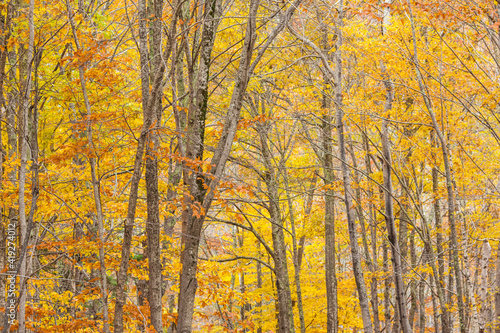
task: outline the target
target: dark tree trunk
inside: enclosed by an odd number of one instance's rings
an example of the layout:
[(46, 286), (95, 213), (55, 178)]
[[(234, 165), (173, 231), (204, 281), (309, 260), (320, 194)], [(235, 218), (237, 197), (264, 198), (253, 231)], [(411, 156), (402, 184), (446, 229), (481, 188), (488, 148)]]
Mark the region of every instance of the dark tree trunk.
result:
[[(135, 223), (135, 216), (138, 197), (138, 190), (141, 174), (142, 161), (150, 128), (154, 121), (154, 114), (160, 93), (161, 85), (165, 71), (165, 63), (170, 57), (174, 42), (176, 33), (177, 9), (177, 2), (174, 2), (174, 15), (172, 19), (169, 31), (170, 35), (159, 67), (155, 73), (151, 92), (145, 90), (143, 85), (142, 105), (144, 118), (138, 142), (134, 163), (133, 173), (131, 181), (127, 212), (127, 216), (124, 222), (124, 235), (122, 244), (120, 264), (117, 276), (117, 290), (113, 325), (115, 333), (123, 333), (123, 310), (126, 300), (127, 273), (129, 265), (133, 232)], [(141, 71), (141, 82), (149, 82), (149, 76), (145, 76)]]
[(328, 113), (322, 117), (322, 132), (324, 156), (323, 163), (325, 185), (328, 185), (324, 195), (325, 203), (325, 265), (327, 304), (327, 332), (332, 333), (338, 332), (338, 310), (337, 291), (335, 233), (335, 191), (331, 185), (335, 179), (333, 167), (333, 157), (332, 118)]
[[(262, 266), (260, 261), (257, 261), (256, 267), (257, 279), (257, 287), (258, 289), (262, 288)], [(261, 318), (259, 318), (258, 325), (257, 323), (257, 328), (256, 332), (258, 333), (262, 333), (262, 322)], [(257, 308), (261, 309), (262, 306), (262, 295), (260, 295), (259, 300), (257, 303)], [(261, 258), (260, 245), (260, 242), (258, 242), (258, 256), (260, 260)], [(259, 313), (259, 317), (263, 314), (262, 313), (261, 310), (259, 310), (258, 315)]]
[[(4, 84), (6, 80), (5, 67), (6, 65), (8, 52), (7, 47), (7, 42), (10, 36), (11, 30), (11, 22), (13, 7), (12, 2), (8, 2), (6, 9), (6, 14), (1, 16), (1, 22), (3, 23), (3, 27), (1, 27), (2, 33), (0, 37), (0, 108), (7, 110), (8, 106), (5, 100), (4, 89)], [(4, 209), (3, 206), (0, 210), (0, 267), (6, 267), (7, 260), (6, 255), (6, 243), (7, 231), (4, 226), (9, 223), (4, 223), (4, 216), (9, 216), (9, 209)], [(1, 134), (0, 136), (0, 192), (3, 189), (4, 173), (3, 165), (9, 149), (7, 144), (5, 151), (3, 143)], [(5, 275), (1, 275), (0, 278), (0, 300), (0, 308), (5, 308), (6, 304), (6, 298), (4, 297), (6, 290), (6, 280)], [(3, 119), (3, 112), (0, 112), (0, 133), (3, 133), (3, 124), (6, 123), (6, 132), (9, 133), (9, 126), (15, 125), (8, 122)], [(0, 316), (0, 327), (5, 325), (8, 323), (4, 323), (4, 316)]]
[[(160, 236), (161, 225), (159, 211), (158, 168), (158, 160), (157, 156), (159, 145), (158, 129), (161, 125), (162, 111), (162, 105), (161, 101), (162, 93), (162, 87), (160, 87), (157, 99), (154, 103), (155, 107), (153, 111), (153, 128), (149, 133), (146, 145), (145, 160), (145, 170), (147, 213), (146, 229), (147, 241), (147, 250), (149, 269), (148, 301), (150, 309), (151, 323), (154, 328), (157, 332), (163, 332), (162, 317), (162, 274)], [(154, 18), (150, 22), (150, 44), (150, 57), (149, 61), (152, 75), (147, 79), (147, 73), (142, 72), (147, 70), (147, 65), (141, 72), (141, 77), (144, 75), (145, 82), (142, 82), (142, 90), (149, 89), (149, 82), (154, 83), (154, 74), (160, 69), (161, 55), (161, 32), (163, 0), (155, 0), (150, 3), (149, 13), (148, 17)], [(148, 58), (143, 49), (147, 42), (141, 41), (141, 63), (146, 62)], [(142, 20), (146, 20), (145, 16)]]
[(388, 259), (388, 255), (387, 242), (384, 240), (382, 245), (383, 249), (383, 270), (386, 275), (384, 282), (384, 331), (389, 333), (391, 326), (391, 322), (390, 299), (390, 289), (391, 279), (389, 275)]
[[(181, 262), (182, 266), (180, 281), (177, 328), (179, 333), (190, 333), (192, 329), (195, 296), (197, 288), (196, 272), (197, 266), (199, 239), (206, 214), (211, 206), (219, 179), (223, 176), (224, 169), (229, 156), (236, 132), (245, 92), (250, 78), (256, 66), (272, 42), (285, 27), (302, 0), (295, 0), (282, 15), (279, 23), (268, 36), (267, 40), (261, 47), (253, 62), (251, 62), (256, 38), (256, 17), (260, 0), (251, 0), (249, 7), (248, 21), (238, 69), (235, 78), (235, 82), (223, 129), (211, 160), (210, 177), (206, 177), (200, 170), (194, 170), (187, 165), (183, 165), (183, 176), (184, 182), (187, 186), (188, 192), (184, 197), (184, 208), (182, 216), (183, 225)], [(208, 75), (212, 49), (220, 13), (220, 0), (208, 0), (205, 4), (203, 30), (200, 49), (201, 56), (198, 71), (198, 81), (194, 104), (190, 104), (187, 126), (187, 140), (185, 154), (188, 160), (203, 159), (205, 121), (208, 99)]]

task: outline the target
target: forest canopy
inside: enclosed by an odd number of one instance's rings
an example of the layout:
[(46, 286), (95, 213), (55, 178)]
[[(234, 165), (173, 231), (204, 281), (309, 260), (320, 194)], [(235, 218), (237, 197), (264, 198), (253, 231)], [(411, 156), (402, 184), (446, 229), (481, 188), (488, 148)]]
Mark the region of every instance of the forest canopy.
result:
[(500, 1), (473, 0), (4, 0), (0, 5), (0, 321), (1, 332), (181, 332), (326, 332), (402, 333), (419, 332), (500, 333)]

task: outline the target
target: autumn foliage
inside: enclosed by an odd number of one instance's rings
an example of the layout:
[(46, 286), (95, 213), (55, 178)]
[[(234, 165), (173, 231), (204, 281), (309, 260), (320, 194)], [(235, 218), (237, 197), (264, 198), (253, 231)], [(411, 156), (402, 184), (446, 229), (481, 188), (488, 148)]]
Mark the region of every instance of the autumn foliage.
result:
[[(387, 0), (294, 0), (274, 1), (172, 0), (96, 1), (9, 0), (0, 4), (0, 265), (0, 324), (5, 332), (293, 332), (500, 332), (500, 178), (500, 4), (495, 1)], [(15, 321), (8, 320), (8, 305), (15, 304)], [(15, 294), (9, 295), (9, 276), (15, 276)]]

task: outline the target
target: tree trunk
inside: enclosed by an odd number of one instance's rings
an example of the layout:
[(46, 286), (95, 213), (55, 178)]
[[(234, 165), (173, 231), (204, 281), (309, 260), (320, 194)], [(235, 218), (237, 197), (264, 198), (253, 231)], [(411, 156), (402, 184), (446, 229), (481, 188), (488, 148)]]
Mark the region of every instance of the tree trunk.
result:
[(495, 314), (493, 319), (494, 323), (495, 333), (500, 333), (500, 242), (499, 242), (497, 250), (496, 266), (495, 269), (496, 270), (495, 275), (495, 282), (494, 286), (495, 294), (495, 310), (494, 312)]
[[(446, 302), (445, 295), (446, 283), (444, 273), (444, 264), (445, 262), (443, 246), (442, 225), (441, 209), (438, 194), (439, 186), (438, 171), (436, 167), (432, 167), (432, 184), (434, 200), (433, 203), (433, 207), (436, 231), (436, 244), (438, 268), (434, 274), (439, 297), (441, 305), (441, 317), (442, 333), (451, 333), (450, 316), (447, 310), (448, 306), (448, 302)], [(435, 137), (434, 132), (431, 132), (431, 144), (435, 144)], [(429, 251), (433, 251), (429, 242)], [(434, 154), (432, 152), (433, 159), (435, 159)], [(430, 252), (431, 256), (434, 252)]]
[(391, 325), (390, 299), (390, 280), (388, 264), (388, 254), (387, 243), (384, 239), (382, 245), (383, 249), (383, 271), (386, 276), (384, 280), (384, 331), (389, 332)]
[[(25, 91), (21, 92), (22, 98), (22, 105), (20, 109), (20, 113), (18, 118), (19, 124), (19, 155), (20, 159), (19, 178), (19, 182), (18, 186), (19, 190), (18, 199), (19, 219), (20, 245), (25, 243), (29, 236), (27, 233), (27, 225), (25, 199), (28, 145), (27, 141), (28, 133), (28, 115), (31, 99), (31, 91), (32, 79), (31, 75), (34, 58), (34, 0), (30, 0), (29, 4), (28, 19), (29, 35), (27, 55), (27, 63)], [(25, 281), (27, 274), (27, 268), (26, 261), (22, 256), (18, 259), (21, 263), (19, 272), (20, 280), (20, 291), (21, 296), (19, 301), (18, 316), (19, 323), (18, 330), (21, 333), (26, 333), (26, 301), (27, 293), (24, 289), (26, 286)]]
[(274, 180), (270, 180), (270, 186), (269, 190), (270, 194), (269, 210), (272, 226), (272, 235), (275, 258), (275, 269), (277, 293), (279, 314), (279, 332), (282, 333), (294, 332), (293, 311), (292, 306), (291, 293), (288, 275), (288, 269), (286, 251), (286, 247), (283, 228), (284, 228), (279, 210), (277, 192), (277, 185)]
[[(296, 235), (295, 217), (293, 207), (293, 201), (292, 196), (289, 185), (288, 179), (288, 175), (286, 169), (286, 165), (283, 165), (281, 173), (283, 174), (283, 179), (286, 191), (288, 205), (289, 211), (289, 216), (292, 232), (293, 259), (294, 267), (294, 271), (295, 283), (297, 298), (297, 306), (299, 314), (300, 327), (301, 333), (305, 333), (306, 328), (305, 326), (304, 313), (302, 299), (302, 295), (300, 275), (300, 268), (298, 254), (298, 247)], [(280, 164), (284, 164), (284, 158), (283, 156), (281, 162)], [(292, 309), (293, 312), (293, 306)]]
[[(333, 127), (333, 118), (331, 114), (331, 96), (329, 96), (329, 86), (330, 81), (326, 73), (323, 73), (323, 90), (321, 104), (324, 113), (321, 119), (321, 153), (318, 157), (321, 161), (323, 169), (324, 183), (326, 188), (324, 194), (325, 207), (324, 211), (325, 235), (325, 273), (327, 308), (327, 333), (338, 333), (338, 306), (337, 293), (335, 231), (335, 191), (332, 185), (335, 180), (335, 176), (333, 158), (333, 139), (332, 135)], [(321, 46), (321, 50), (327, 58), (331, 57), (329, 53), (330, 47), (328, 39), (328, 27), (323, 24), (321, 28), (322, 32)]]
[[(117, 276), (117, 290), (114, 320), (114, 333), (123, 333), (123, 310), (126, 300), (126, 293), (125, 289), (127, 281), (127, 277), (135, 218), (138, 195), (138, 188), (141, 177), (142, 158), (144, 153), (146, 143), (150, 128), (153, 123), (154, 114), (160, 93), (161, 84), (165, 71), (165, 64), (170, 57), (176, 37), (176, 24), (178, 16), (178, 11), (179, 1), (174, 1), (172, 4), (174, 14), (171, 20), (169, 32), (169, 37), (158, 69), (155, 74), (151, 92), (142, 96), (142, 102), (144, 118), (140, 136), (139, 135), (138, 144), (134, 161), (134, 165), (127, 210), (127, 216), (124, 222), (124, 234), (121, 252), (121, 256), (119, 268)], [(145, 79), (141, 72), (141, 81)]]
[[(335, 191), (332, 185), (335, 179), (333, 167), (333, 155), (332, 118), (329, 114), (325, 114), (322, 118), (322, 134), (324, 155), (323, 160), (324, 180), (327, 187), (324, 194), (325, 206), (325, 264), (326, 286), (327, 308), (327, 332), (332, 333), (338, 332), (338, 310), (337, 291), (335, 233)], [(324, 97), (324, 103), (326, 102)]]
[(450, 163), (450, 156), (447, 142), (441, 130), (434, 112), (430, 98), (427, 94), (427, 90), (422, 76), (420, 64), (418, 57), (415, 26), (411, 6), (409, 6), (409, 11), (412, 30), (413, 40), (414, 61), (416, 69), (417, 79), (420, 91), (423, 97), (427, 110), (432, 120), (433, 127), (440, 142), (444, 162), (448, 204), (448, 219), (450, 226), (451, 255), (453, 268), (455, 277), (460, 330), (461, 333), (466, 333), (465, 308), (463, 297), (461, 270), (459, 264), (459, 256), (456, 224), (455, 215), (455, 198)]
[[(378, 281), (376, 273), (377, 271), (377, 265), (378, 257), (377, 250), (378, 246), (377, 241), (377, 221), (373, 203), (370, 200), (369, 207), (369, 214), (371, 221), (370, 231), (371, 237), (372, 259), (369, 261), (371, 265), (372, 277), (370, 284), (371, 300), (373, 315), (374, 333), (380, 333), (381, 331), (379, 308), (378, 285)], [(372, 170), (371, 165), (371, 156), (368, 138), (368, 132), (363, 133), (363, 145), (365, 149), (365, 160), (366, 174), (368, 179), (371, 179)], [(371, 185), (368, 189), (367, 194), (368, 198), (372, 198), (374, 194)]]
[[(411, 301), (411, 307), (409, 311), (408, 321), (412, 330), (414, 329), (415, 322), (415, 318), (417, 314), (418, 310), (417, 306), (418, 300), (418, 293), (417, 289), (418, 287), (417, 282), (414, 278), (413, 280), (409, 282), (410, 293)], [(410, 261), (411, 267), (408, 268), (410, 269), (417, 266), (417, 258), (415, 244), (415, 228), (410, 233)]]
[(281, 215), (278, 190), (279, 186), (278, 174), (274, 167), (274, 157), (269, 146), (269, 139), (267, 131), (267, 124), (258, 127), (261, 149), (265, 167), (265, 180), (269, 202), (267, 208), (270, 216), (274, 254), (274, 258), (278, 305), (278, 316), (279, 332), (282, 333), (294, 332), (293, 309), (292, 304), (290, 283), (289, 283), (287, 259), (283, 220)]
[[(94, 157), (93, 146), (93, 133), (90, 119), (87, 127), (87, 136), (90, 153), (89, 160), (91, 172), (92, 185), (94, 201), (96, 208), (96, 214), (90, 214), (95, 216), (95, 221), (97, 226), (99, 241), (99, 261), (100, 267), (101, 297), (103, 309), (103, 331), (106, 333), (110, 332), (109, 327), (107, 277), (105, 264), (104, 241), (104, 219), (102, 209), (99, 178), (98, 177), (96, 167), (96, 158)], [(86, 86), (85, 71), (83, 65), (79, 65), (79, 78), (83, 96), (86, 112), (89, 120), (92, 114), (91, 107), (88, 96)], [(68, 15), (77, 51), (82, 50), (78, 39), (71, 6), (69, 2), (67, 2)]]
[(484, 333), (488, 317), (488, 311), (487, 300), (489, 292), (488, 291), (488, 280), (489, 264), (491, 257), (491, 247), (488, 241), (484, 241), (482, 246), (481, 267), (481, 282), (480, 297), (481, 303), (479, 323), (479, 332)]
[[(332, 134), (333, 128), (332, 124), (333, 118), (330, 114), (330, 97), (323, 93), (322, 104), (325, 113), (321, 119), (321, 132), (323, 156), (322, 163), (323, 167), (324, 181), (326, 188), (324, 195), (325, 205), (324, 217), (325, 221), (325, 263), (327, 310), (327, 332), (332, 333), (338, 332), (338, 308), (337, 293), (335, 231), (335, 191), (332, 185), (335, 179), (333, 160), (333, 141)], [(326, 49), (326, 43), (324, 48)]]
[[(344, 112), (342, 108), (342, 55), (341, 50), (343, 41), (341, 29), (338, 29), (337, 34), (335, 58), (335, 64), (336, 64), (334, 76), (335, 88), (335, 99), (337, 130), (337, 135), (343, 183), (349, 235), (354, 278), (356, 282), (361, 311), (364, 333), (373, 333), (369, 309), (369, 303), (361, 263), (361, 257), (359, 248), (355, 222), (355, 212), (353, 206), (353, 191), (350, 184), (350, 171), (349, 173), (346, 157), (346, 149), (344, 129), (343, 116)], [(339, 26), (343, 25), (343, 0), (340, 0), (339, 7)]]
[(437, 286), (437, 281), (435, 277), (436, 275), (431, 274), (430, 277), (431, 282), (430, 286), (430, 290), (432, 302), (433, 310), (433, 327), (435, 327), (435, 332), (440, 332), (440, 327), (442, 333), (442, 325), (441, 327), (439, 326), (440, 322), (442, 323), (439, 318), (442, 311), (442, 309), (438, 310), (438, 306), (436, 300), (435, 293), (432, 287), (434, 285), (436, 285), (436, 289), (437, 289), (439, 294), (439, 286)]
[[(388, 119), (384, 118), (382, 125), (381, 137), (383, 158), (383, 176), (385, 204), (385, 216), (389, 241), (391, 245), (394, 280), (396, 292), (397, 311), (403, 333), (408, 333), (412, 332), (412, 328), (410, 324), (406, 305), (405, 288), (403, 280), (403, 274), (402, 259), (404, 254), (399, 245), (398, 237), (394, 218), (393, 205), (393, 195), (391, 175), (392, 161), (390, 149), (390, 141), (388, 127)], [(384, 61), (381, 62), (382, 73), (386, 90), (386, 100), (384, 108), (385, 116), (388, 117), (392, 107), (394, 96), (394, 85), (389, 76)], [(386, 6), (383, 11), (382, 32), (385, 35), (387, 27), (390, 25), (390, 6)], [(402, 222), (399, 229), (406, 231), (406, 223)], [(406, 242), (406, 237), (405, 232), (401, 235), (404, 237), (404, 242)], [(385, 3), (390, 4), (391, 0), (386, 0)]]
[[(412, 331), (408, 318), (408, 314), (406, 305), (405, 288), (403, 280), (403, 276), (401, 260), (401, 256), (396, 228), (394, 219), (393, 206), (393, 196), (391, 176), (391, 159), (389, 137), (387, 125), (388, 121), (384, 118), (382, 128), (382, 147), (384, 159), (383, 168), (385, 207), (385, 216), (387, 227), (389, 241), (391, 245), (395, 287), (396, 287), (396, 299), (399, 317), (403, 333), (408, 333)], [(387, 93), (385, 111), (392, 109), (393, 89), (392, 82), (385, 80)]]
[[(308, 193), (306, 201), (304, 215), (306, 219), (305, 220), (303, 224), (303, 229), (306, 225), (306, 223), (309, 219), (311, 213), (314, 196), (315, 186), (317, 181), (317, 177), (316, 173), (315, 173), (311, 182)], [(299, 240), (298, 255), (298, 262), (299, 270), (301, 267), (304, 254), (305, 240), (305, 235), (302, 235)]]
[[(158, 131), (154, 127), (159, 128), (161, 124), (162, 110), (161, 95), (162, 97), (162, 87), (159, 87), (159, 91), (153, 112), (153, 127), (149, 133), (146, 145), (145, 160), (145, 171), (146, 191), (147, 213), (146, 232), (147, 238), (147, 249), (149, 269), (148, 290), (148, 300), (152, 325), (157, 332), (163, 332), (162, 317), (162, 269), (161, 260), (160, 233), (161, 227), (159, 209), (158, 170), (158, 159), (157, 157), (159, 145)], [(149, 91), (149, 83), (154, 84), (154, 74), (160, 69), (161, 55), (161, 32), (163, 1), (159, 0), (154, 0), (148, 17), (154, 17), (150, 22), (150, 52), (151, 56), (149, 60), (152, 74), (148, 78), (147, 65), (141, 67), (142, 91)], [(148, 41), (143, 38), (148, 33), (143, 31), (145, 23), (142, 23), (140, 36), (141, 40), (140, 48), (141, 64), (148, 62), (148, 55), (143, 53)], [(146, 8), (145, 0), (140, 6), (142, 13), (148, 12)], [(142, 21), (146, 21), (147, 17), (143, 14)], [(157, 83), (162, 85), (162, 82)]]
[[(2, 129), (5, 122), (6, 126), (6, 133), (10, 133), (8, 127), (12, 125), (8, 121), (3, 119), (3, 110), (7, 114), (6, 108), (7, 104), (5, 100), (4, 85), (6, 78), (5, 69), (8, 55), (7, 44), (11, 31), (11, 22), (13, 7), (12, 2), (8, 2), (5, 16), (2, 16), (2, 21), (4, 24), (2, 28), (3, 32), (0, 37), (1, 48), (0, 53), (0, 133), (4, 133)], [(6, 267), (7, 261), (6, 255), (7, 245), (7, 232), (5, 225), (9, 223), (4, 223), (4, 216), (8, 216), (9, 212), (4, 206), (0, 210), (0, 267)], [(5, 151), (1, 134), (0, 136), (0, 192), (3, 189), (4, 175), (3, 165), (9, 149), (7, 144)], [(6, 277), (2, 274), (0, 277), (0, 299), (0, 308), (4, 308), (6, 313), (6, 298), (4, 297), (6, 294)], [(0, 316), (0, 326), (4, 326), (8, 324), (4, 320), (4, 316)]]
[[(258, 312), (258, 321), (256, 333), (262, 333), (262, 294), (258, 296), (257, 308), (259, 309)], [(257, 287), (258, 289), (262, 288), (262, 265), (260, 261), (257, 261), (256, 266), (257, 283)], [(260, 241), (257, 241), (258, 251), (258, 258), (261, 259)]]
[[(178, 314), (178, 333), (188, 333), (192, 331), (192, 323), (194, 308), (194, 302), (197, 286), (196, 274), (198, 255), (199, 239), (206, 214), (211, 206), (219, 179), (223, 176), (224, 169), (229, 156), (236, 133), (244, 96), (250, 78), (255, 68), (270, 45), (278, 35), (285, 27), (302, 0), (295, 0), (282, 15), (279, 23), (269, 34), (266, 42), (262, 45), (253, 62), (251, 62), (256, 38), (256, 17), (260, 1), (252, 0), (250, 4), (249, 17), (239, 64), (235, 78), (235, 82), (223, 129), (211, 160), (210, 178), (198, 170), (194, 170), (184, 163), (183, 168), (183, 178), (189, 192), (184, 197), (184, 208), (182, 216), (183, 225), (181, 262), (182, 268), (180, 278), (180, 284)], [(205, 121), (208, 99), (208, 76), (211, 52), (220, 13), (219, 5), (221, 0), (210, 0), (205, 3), (205, 18), (200, 52), (201, 56), (200, 66), (198, 70), (198, 78), (202, 80), (198, 84), (196, 95), (196, 105), (191, 105), (188, 116), (186, 154), (188, 160), (203, 159)]]
[(418, 296), (419, 308), (419, 325), (418, 323), (419, 331), (421, 333), (425, 333), (426, 329), (426, 325), (425, 306), (425, 280), (427, 275), (425, 272), (422, 276), (422, 279), (419, 284), (419, 292)]
[[(310, 40), (300, 35), (289, 26), (289, 31), (296, 37), (311, 47), (317, 53), (321, 60), (328, 78), (335, 88), (335, 96), (334, 100), (336, 109), (337, 135), (344, 192), (350, 243), (353, 271), (357, 287), (361, 310), (364, 329), (365, 333), (372, 333), (373, 329), (371, 323), (367, 293), (361, 265), (361, 259), (357, 237), (355, 221), (355, 212), (353, 206), (353, 194), (350, 182), (350, 175), (346, 159), (346, 148), (344, 131), (342, 101), (342, 55), (341, 51), (342, 45), (342, 32), (338, 28), (336, 32), (336, 51), (334, 56), (335, 62), (335, 71), (329, 64), (328, 59), (324, 52), (319, 48)], [(341, 0), (338, 6), (339, 17), (338, 22), (339, 27), (343, 24), (343, 1)]]
[[(197, 170), (187, 170), (184, 164), (184, 183), (188, 185), (189, 194), (184, 194), (184, 209), (182, 215), (182, 239), (183, 249), (181, 255), (182, 270), (180, 276), (180, 288), (178, 300), (178, 317), (177, 328), (179, 333), (191, 332), (197, 283), (196, 273), (197, 267), (199, 242), (206, 212), (202, 206), (206, 191), (205, 176)], [(207, 0), (204, 5), (204, 16), (200, 52), (201, 56), (198, 71), (198, 83), (196, 92), (191, 91), (191, 96), (195, 96), (195, 100), (191, 99), (188, 116), (187, 131), (186, 155), (189, 159), (203, 161), (205, 125), (206, 114), (208, 109), (208, 85), (211, 54), (215, 40), (215, 36), (218, 20), (220, 0)]]

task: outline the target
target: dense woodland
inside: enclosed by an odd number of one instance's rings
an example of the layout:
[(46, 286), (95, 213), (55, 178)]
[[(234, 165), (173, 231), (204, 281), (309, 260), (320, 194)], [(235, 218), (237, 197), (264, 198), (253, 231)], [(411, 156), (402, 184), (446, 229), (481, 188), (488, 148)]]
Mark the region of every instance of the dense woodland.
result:
[(0, 289), (0, 324), (3, 332), (276, 332), (453, 333), (500, 333), (500, 1), (491, 0), (7, 0), (0, 3)]

